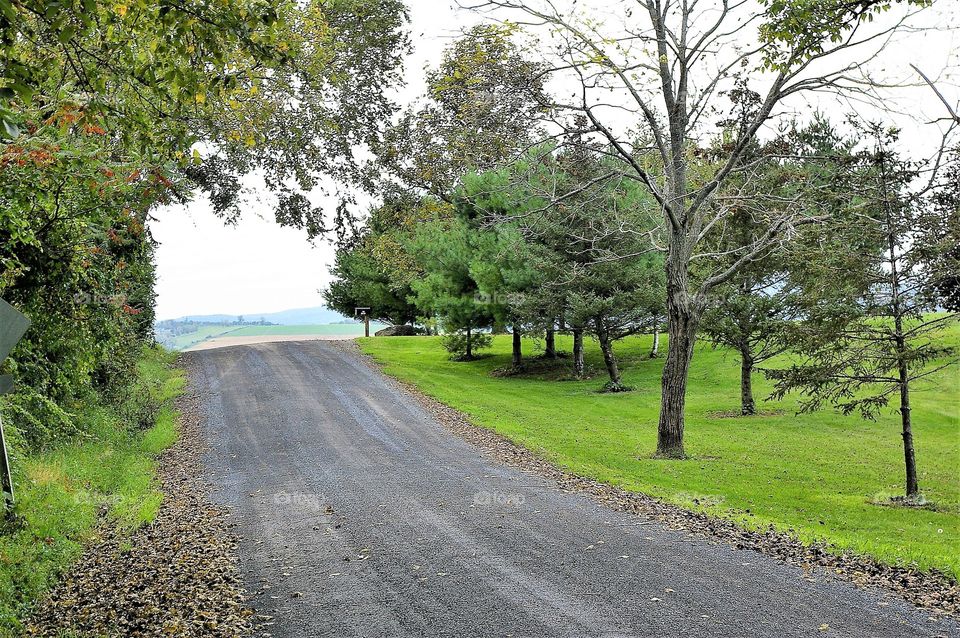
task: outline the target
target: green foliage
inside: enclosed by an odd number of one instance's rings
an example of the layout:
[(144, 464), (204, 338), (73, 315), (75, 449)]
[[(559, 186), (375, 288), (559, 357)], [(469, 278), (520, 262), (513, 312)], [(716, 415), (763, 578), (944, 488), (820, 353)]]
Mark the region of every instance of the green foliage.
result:
[(330, 274), (336, 278), (324, 292), (324, 298), (327, 306), (347, 316), (353, 316), (357, 307), (369, 307), (371, 318), (393, 324), (405, 324), (410, 322), (416, 317), (416, 310), (406, 301), (407, 291), (397, 289), (393, 281), (383, 270), (367, 245), (356, 245), (351, 248), (339, 248)]
[(635, 181), (613, 177), (614, 167), (603, 151), (574, 135), (561, 153), (549, 147), (535, 149), (500, 178), (504, 185), (486, 184), (473, 189), (481, 225), (499, 230), (509, 228), (523, 240), (514, 242), (524, 248), (506, 251), (512, 258), (523, 261), (523, 267), (513, 266), (511, 270), (527, 274), (525, 278), (513, 277), (523, 285), (514, 285), (510, 299), (512, 312), (543, 329), (551, 329), (561, 317), (566, 325), (596, 336), (608, 356), (607, 365), (613, 387), (620, 387), (612, 343), (642, 330), (652, 330), (664, 313), (665, 285), (663, 259), (655, 241), (660, 213), (651, 196)]
[(458, 361), (468, 361), (477, 358), (476, 351), (490, 348), (492, 344), (492, 335), (488, 333), (484, 333), (468, 332), (464, 330), (459, 330), (445, 334), (441, 338), (441, 343), (444, 349), (451, 354), (451, 360)]
[(875, 147), (858, 151), (852, 164), (853, 182), (857, 186), (856, 216), (847, 235), (857, 234), (871, 238), (877, 249), (850, 255), (856, 269), (840, 276), (863, 284), (857, 295), (848, 296), (849, 286), (825, 286), (827, 303), (822, 302), (791, 328), (791, 337), (799, 357), (787, 367), (766, 371), (776, 382), (775, 397), (794, 391), (802, 393), (801, 409), (809, 411), (828, 405), (837, 407), (845, 414), (857, 412), (865, 419), (872, 419), (894, 399), (900, 418), (906, 473), (906, 496), (910, 503), (922, 504), (914, 446), (911, 390), (927, 376), (958, 362), (954, 347), (943, 342), (947, 327), (959, 317), (950, 313), (928, 314), (937, 309), (936, 282), (942, 281), (935, 244), (926, 242), (919, 221), (925, 215), (920, 198), (910, 189), (919, 176), (914, 165), (901, 159), (893, 149), (898, 134), (872, 123), (861, 130)]
[(875, 17), (890, 10), (897, 3), (926, 7), (932, 5), (932, 0), (860, 0), (853, 2), (846, 0), (764, 0), (764, 21), (760, 27), (761, 40), (766, 44), (764, 62), (770, 68), (786, 72), (823, 54), (827, 48), (840, 46), (846, 42), (858, 24), (873, 21)]
[(30, 446), (43, 446), (56, 438), (81, 432), (71, 413), (88, 392), (112, 392), (122, 396), (143, 342), (151, 342), (154, 298), (153, 243), (145, 226), (148, 207), (168, 200), (172, 184), (160, 171), (145, 172), (138, 156), (126, 152), (119, 139), (90, 124), (80, 124), (75, 110), (65, 108), (14, 143), (5, 146), (0, 162), (0, 295), (32, 320), (31, 328), (4, 366), (14, 374), (21, 390), (9, 400), (11, 423)]
[[(727, 183), (715, 206), (727, 209), (703, 244), (712, 257), (703, 269), (711, 270), (727, 268), (742, 254), (742, 247), (753, 245), (766, 231), (773, 218), (789, 205), (811, 216), (830, 216), (816, 227), (799, 227), (789, 245), (765, 251), (712, 290), (699, 328), (714, 344), (722, 345), (738, 353), (742, 368), (742, 414), (753, 414), (756, 409), (750, 383), (754, 368), (791, 347), (790, 333), (795, 321), (803, 315), (803, 297), (809, 289), (826, 290), (839, 284), (834, 273), (827, 275), (820, 269), (826, 264), (837, 265), (838, 255), (848, 255), (852, 246), (868, 252), (868, 246), (845, 230), (851, 218), (851, 204), (856, 196), (847, 180), (853, 142), (841, 136), (826, 118), (816, 114), (812, 122), (804, 126), (794, 124), (768, 143), (754, 145), (743, 160), (751, 169), (742, 171)], [(744, 204), (726, 202), (725, 192), (733, 193), (731, 198)], [(856, 277), (847, 277), (843, 279), (850, 285)]]
[(932, 275), (927, 283), (926, 293), (938, 307), (953, 312), (960, 312), (960, 145), (949, 152), (949, 160), (939, 187), (934, 190), (925, 208), (925, 212), (917, 221), (919, 238), (918, 257), (924, 261)]
[(107, 118), (128, 137), (153, 146), (170, 144), (159, 136), (176, 132), (188, 135), (182, 142), (188, 147), (195, 138), (187, 122), (202, 115), (207, 106), (234, 98), (248, 88), (252, 71), (265, 63), (282, 62), (289, 53), (280, 14), (290, 12), (293, 2), (272, 3), (261, 0), (228, 0), (212, 3), (189, 0), (185, 2), (73, 0), (29, 0), (1, 4), (0, 21), (3, 82), (7, 85), (2, 96), (5, 120), (23, 123), (23, 108), (33, 104), (50, 105), (59, 103), (69, 94), (89, 96), (85, 106), (88, 114)]
[(544, 114), (543, 66), (527, 58), (524, 51), (513, 41), (514, 27), (498, 25), (478, 25), (467, 32), (446, 49), (438, 67), (427, 73), (427, 104), (418, 111), (408, 111), (387, 133), (378, 151), (380, 161), (408, 187), (420, 189), (445, 201), (466, 174), (492, 170), (509, 160), (530, 141), (536, 129), (536, 121)]
[(477, 232), (459, 217), (437, 219), (419, 226), (408, 244), (408, 248), (424, 273), (421, 278), (411, 283), (416, 305), (425, 313), (439, 316), (442, 320), (446, 331), (473, 330), (492, 327), (497, 317), (500, 300), (487, 298), (483, 293), (472, 269), (481, 255), (480, 245), (483, 241), (482, 233)]
[[(310, 238), (334, 231), (342, 238), (349, 234), (353, 221), (349, 206), (354, 203), (353, 186), (380, 195), (376, 175), (381, 167), (368, 163), (360, 150), (380, 147), (384, 122), (390, 121), (397, 108), (388, 94), (402, 83), (402, 61), (410, 46), (406, 31), (407, 9), (402, 0), (312, 0), (281, 4), (278, 46), (284, 49), (291, 62), (274, 65), (266, 77), (256, 72), (245, 88), (247, 93), (226, 102), (226, 109), (205, 121), (204, 139), (212, 149), (211, 157), (193, 174), (201, 180), (203, 189), (218, 195), (214, 200), (216, 212), (234, 219), (239, 202), (245, 201), (236, 177), (253, 172), (262, 175), (270, 192), (275, 196), (275, 217), (278, 223), (304, 230)], [(325, 189), (331, 181), (338, 185), (339, 204), (332, 213), (314, 205), (308, 195), (314, 189)]]
[(914, 165), (896, 154), (897, 131), (884, 131), (877, 125), (868, 125), (863, 131), (865, 139), (876, 146), (861, 148), (853, 155), (847, 179), (858, 195), (853, 203), (858, 214), (848, 217), (844, 237), (860, 236), (875, 248), (871, 250), (846, 251), (849, 269), (834, 272), (835, 279), (856, 284), (832, 285), (819, 279), (819, 296), (803, 294), (804, 320), (793, 325), (790, 337), (802, 357), (788, 368), (768, 371), (777, 381), (777, 396), (796, 390), (803, 394), (805, 411), (832, 404), (846, 413), (858, 412), (870, 420), (913, 380), (925, 377), (931, 364), (956, 363), (952, 349), (944, 345), (942, 337), (949, 323), (957, 318), (949, 313), (929, 314), (938, 309), (931, 282), (938, 281), (936, 244), (926, 243), (919, 231), (925, 207), (910, 188), (918, 176)]
[(338, 246), (331, 274), (336, 278), (324, 292), (325, 304), (347, 316), (353, 316), (357, 307), (369, 307), (371, 318), (397, 325), (412, 323), (417, 315), (417, 307), (409, 300), (413, 293), (410, 283), (419, 273), (419, 268), (408, 253), (404, 245), (411, 235), (418, 221), (425, 215), (429, 205), (409, 197), (388, 198), (380, 207), (373, 210), (363, 230), (356, 236)]
[(264, 0), (183, 1), (131, 0), (120, 2), (93, 0), (30, 1), (0, 4), (0, 113), (10, 140), (69, 105), (80, 122), (103, 129), (122, 140), (125, 149), (145, 153), (152, 168), (173, 163), (179, 174), (210, 194), (215, 212), (234, 220), (245, 194), (238, 177), (258, 170), (276, 196), (277, 222), (304, 229), (311, 237), (348, 223), (342, 206), (332, 221), (310, 204), (304, 193), (316, 186), (321, 175), (362, 183), (365, 179), (353, 148), (375, 143), (382, 122), (396, 110), (385, 94), (398, 83), (401, 58), (408, 48), (405, 31), (406, 9), (400, 0), (270, 1)]

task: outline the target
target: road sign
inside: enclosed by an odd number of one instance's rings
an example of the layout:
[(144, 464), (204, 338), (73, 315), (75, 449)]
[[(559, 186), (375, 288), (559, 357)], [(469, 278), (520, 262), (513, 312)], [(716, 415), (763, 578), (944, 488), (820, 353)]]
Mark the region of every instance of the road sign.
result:
[(10, 352), (23, 335), (30, 323), (26, 317), (6, 302), (0, 299), (0, 364), (8, 356)]
[[(26, 331), (30, 323), (26, 317), (0, 298), (0, 364), (5, 359)], [(11, 469), (9, 463), (3, 430), (2, 421), (0, 421), (0, 481), (4, 495), (4, 500), (8, 508), (13, 506), (14, 500)], [(0, 380), (0, 395), (12, 391), (14, 384), (11, 375), (1, 375)]]

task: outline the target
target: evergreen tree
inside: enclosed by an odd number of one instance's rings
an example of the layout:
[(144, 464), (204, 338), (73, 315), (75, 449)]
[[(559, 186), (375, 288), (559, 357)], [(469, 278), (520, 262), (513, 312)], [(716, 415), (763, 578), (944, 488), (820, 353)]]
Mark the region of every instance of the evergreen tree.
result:
[[(814, 410), (825, 404), (837, 405), (845, 414), (858, 412), (865, 418), (873, 419), (893, 399), (899, 412), (904, 454), (906, 503), (922, 503), (917, 472), (911, 406), (911, 391), (917, 382), (957, 361), (954, 349), (942, 341), (942, 330), (958, 316), (950, 313), (935, 313), (937, 301), (929, 284), (938, 278), (931, 266), (931, 246), (924, 244), (922, 233), (917, 233), (920, 201), (910, 189), (917, 175), (915, 166), (899, 157), (893, 149), (897, 140), (896, 131), (885, 131), (877, 124), (866, 128), (874, 147), (857, 153), (857, 165), (850, 184), (859, 195), (854, 204), (859, 214), (847, 236), (865, 235), (879, 250), (846, 251), (856, 268), (848, 270), (840, 283), (820, 294), (833, 302), (812, 307), (808, 318), (798, 325), (794, 335), (802, 359), (785, 369), (769, 371), (776, 384), (776, 398), (795, 390), (801, 392), (803, 410)], [(811, 294), (807, 304), (818, 301)]]
[[(850, 198), (849, 190), (837, 187), (850, 157), (851, 143), (841, 137), (827, 119), (818, 116), (807, 127), (794, 126), (767, 144), (756, 144), (745, 159), (752, 169), (743, 171), (729, 182), (723, 193), (716, 198), (717, 205), (727, 208), (710, 243), (711, 268), (718, 264), (731, 264), (739, 258), (743, 247), (761, 232), (767, 220), (785, 206), (807, 208), (809, 216), (829, 214), (833, 220), (841, 220)], [(810, 262), (822, 263), (830, 258), (816, 245), (822, 229), (805, 234), (801, 228), (790, 246), (771, 246), (742, 267), (726, 281), (716, 287), (702, 319), (701, 330), (715, 345), (725, 346), (736, 352), (740, 359), (741, 415), (757, 414), (752, 384), (753, 374), (757, 367), (788, 349), (790, 342), (787, 335), (794, 320), (798, 318), (800, 298), (804, 291), (800, 283), (811, 271)], [(839, 221), (826, 221), (825, 226), (834, 232)], [(709, 160), (713, 149), (706, 149), (704, 156)]]

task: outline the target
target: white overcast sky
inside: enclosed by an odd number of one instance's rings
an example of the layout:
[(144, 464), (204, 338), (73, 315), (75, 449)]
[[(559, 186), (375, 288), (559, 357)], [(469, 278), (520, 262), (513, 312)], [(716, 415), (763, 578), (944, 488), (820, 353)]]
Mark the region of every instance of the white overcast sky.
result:
[[(328, 268), (333, 260), (333, 248), (328, 241), (307, 242), (302, 231), (277, 226), (269, 211), (247, 209), (239, 226), (229, 228), (213, 216), (206, 201), (199, 199), (186, 206), (169, 207), (158, 211), (151, 230), (160, 244), (157, 253), (158, 286), (157, 316), (160, 320), (187, 315), (220, 313), (249, 315), (323, 304), (319, 290), (330, 282)], [(411, 31), (415, 51), (406, 63), (407, 88), (402, 92), (401, 101), (409, 101), (423, 91), (423, 66), (436, 64), (442, 51), (460, 29), (478, 21), (475, 15), (454, 9), (448, 0), (407, 0), (411, 10)], [(956, 68), (960, 51), (960, 36), (946, 27), (960, 24), (960, 0), (940, 0), (924, 21), (943, 30), (908, 36), (892, 44), (875, 63), (894, 69), (907, 69), (911, 62), (933, 75), (948, 67)], [(923, 114), (929, 120), (942, 114), (931, 91), (920, 87), (906, 91), (902, 108)], [(903, 139), (919, 148), (937, 135), (933, 126), (919, 126), (897, 117), (904, 130)], [(943, 89), (954, 103), (960, 100), (959, 77), (943, 77)], [(839, 118), (849, 108), (833, 103), (822, 103), (815, 106)], [(892, 72), (902, 78), (904, 73)]]

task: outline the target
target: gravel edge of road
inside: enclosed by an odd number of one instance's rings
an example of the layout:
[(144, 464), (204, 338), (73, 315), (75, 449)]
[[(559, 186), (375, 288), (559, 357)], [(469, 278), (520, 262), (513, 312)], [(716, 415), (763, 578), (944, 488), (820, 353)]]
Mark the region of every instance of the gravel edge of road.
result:
[(227, 509), (214, 505), (208, 497), (208, 485), (202, 480), (201, 459), (207, 447), (202, 430), (202, 398), (196, 389), (191, 357), (180, 357), (176, 365), (188, 371), (188, 387), (175, 401), (179, 427), (177, 441), (159, 455), (156, 481), (164, 497), (155, 520), (129, 533), (118, 529), (115, 523), (104, 518), (94, 541), (87, 545), (79, 562), (71, 568), (38, 606), (26, 627), (27, 636), (61, 636), (67, 631), (83, 634), (141, 637), (168, 636), (239, 637), (251, 633), (253, 611), (247, 607), (236, 551), (238, 539), (232, 532)]
[(802, 568), (807, 579), (819, 577), (846, 580), (861, 588), (879, 587), (939, 616), (960, 616), (960, 585), (938, 571), (924, 572), (908, 567), (888, 565), (867, 556), (850, 552), (834, 553), (824, 544), (805, 544), (789, 534), (770, 528), (763, 530), (748, 530), (731, 521), (684, 509), (638, 492), (634, 492), (578, 475), (558, 467), (498, 433), (473, 423), (467, 415), (427, 395), (414, 385), (385, 373), (382, 365), (371, 356), (363, 352), (355, 341), (340, 341), (329, 344), (355, 356), (390, 382), (411, 396), (447, 429), (506, 464), (554, 481), (563, 491), (588, 495), (607, 507), (656, 520), (675, 530), (722, 541), (738, 549), (753, 550), (788, 564)]

